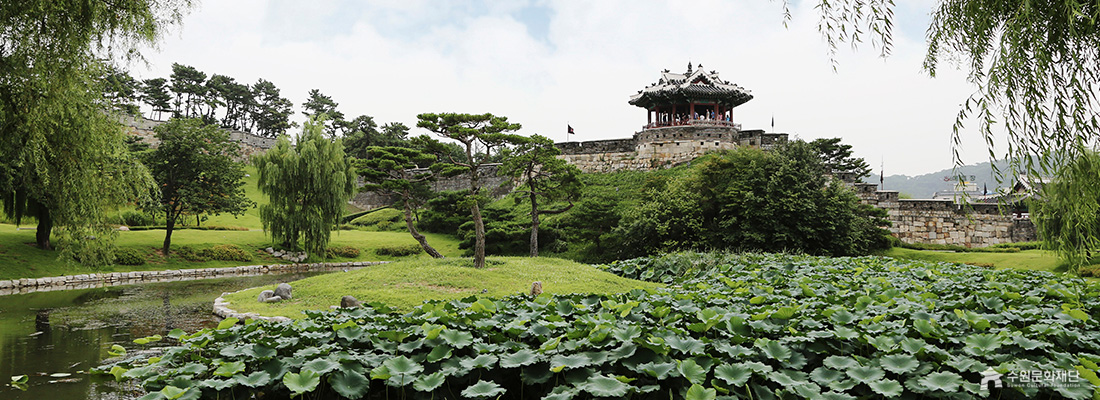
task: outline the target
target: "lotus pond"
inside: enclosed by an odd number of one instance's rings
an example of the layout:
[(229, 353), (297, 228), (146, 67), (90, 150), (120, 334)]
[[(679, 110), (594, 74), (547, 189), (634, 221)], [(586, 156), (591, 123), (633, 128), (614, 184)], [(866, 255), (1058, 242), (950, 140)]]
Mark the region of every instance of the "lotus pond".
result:
[(232, 324), (177, 335), (183, 344), (156, 357), (136, 356), (98, 370), (114, 379), (139, 384), (149, 393), (143, 399), (250, 398), (441, 398), (568, 399), (609, 398), (655, 399), (892, 398), (1096, 398), (1100, 357), (1100, 286), (1075, 278), (1034, 271), (994, 270), (973, 266), (904, 261), (878, 257), (838, 258), (773, 255), (677, 254), (615, 263), (601, 267), (623, 276), (671, 284), (668, 288), (640, 290), (618, 295), (585, 294), (478, 298), (429, 302), (403, 315), (380, 306), (310, 313), (308, 318), (291, 322)]
[[(219, 323), (211, 313), (212, 300), (222, 293), (257, 286), (306, 278), (317, 273), (228, 278), (34, 293), (0, 296), (0, 380), (0, 399), (121, 399), (141, 397), (144, 393), (134, 385), (120, 386), (111, 379), (81, 373), (99, 365), (102, 361), (112, 357), (109, 353), (113, 345), (123, 346), (131, 353), (166, 345), (167, 341), (137, 344), (132, 340), (154, 335), (165, 335), (174, 328), (192, 331), (215, 326)], [(8, 385), (9, 376), (22, 377), (25, 383)]]

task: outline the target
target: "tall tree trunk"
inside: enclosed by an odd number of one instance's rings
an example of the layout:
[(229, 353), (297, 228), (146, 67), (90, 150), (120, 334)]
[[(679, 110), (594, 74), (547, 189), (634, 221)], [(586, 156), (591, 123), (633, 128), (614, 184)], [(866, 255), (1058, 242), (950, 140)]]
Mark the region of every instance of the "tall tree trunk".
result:
[(50, 239), (53, 224), (52, 217), (48, 208), (41, 204), (39, 204), (37, 213), (38, 225), (36, 231), (36, 243), (37, 247), (43, 250), (52, 250)]
[(434, 258), (445, 258), (435, 249), (429, 245), (424, 235), (418, 232), (413, 222), (410, 201), (406, 199), (403, 201), (404, 205), (404, 215), (406, 224), (409, 231), (412, 236), (420, 245), (424, 250), (426, 252)]
[(532, 218), (530, 244), (530, 257), (538, 257), (538, 236), (540, 220), (539, 219), (539, 213), (537, 201), (537, 195), (533, 189), (530, 193), (531, 211)]
[(175, 223), (176, 217), (173, 216), (170, 210), (166, 215), (166, 231), (165, 238), (163, 244), (162, 250), (164, 257), (168, 257), (170, 249), (171, 239)]
[(474, 259), (474, 266), (479, 269), (485, 267), (485, 232), (484, 225), (479, 206), (478, 196), (480, 192), (479, 173), (480, 162), (474, 162), (474, 156), (471, 145), (467, 144), (467, 156), (471, 166), (470, 171), (470, 185), (472, 202), (471, 209), (471, 213), (474, 224), (475, 232)]
[(477, 199), (475, 198), (471, 207), (471, 212), (474, 223), (475, 233), (474, 260), (475, 264), (475, 268), (485, 268), (485, 232), (484, 225), (478, 203)]

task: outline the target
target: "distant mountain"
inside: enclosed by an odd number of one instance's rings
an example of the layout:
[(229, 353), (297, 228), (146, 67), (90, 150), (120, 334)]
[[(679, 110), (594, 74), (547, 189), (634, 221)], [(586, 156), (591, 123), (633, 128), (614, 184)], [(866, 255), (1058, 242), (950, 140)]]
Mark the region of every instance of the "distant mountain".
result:
[[(998, 183), (990, 162), (985, 162), (961, 167), (958, 172), (948, 168), (940, 171), (913, 177), (905, 175), (888, 175), (884, 181), (884, 190), (897, 190), (904, 196), (919, 199), (932, 198), (937, 191), (951, 190), (954, 186), (954, 182), (949, 180), (960, 174), (968, 178), (975, 177), (971, 181), (976, 183), (978, 188), (987, 188), (991, 194), (999, 187), (1010, 187), (1012, 183), (1010, 178), (1001, 184)], [(868, 183), (880, 183), (879, 174), (875, 174), (863, 179)], [(1008, 161), (996, 161), (997, 167), (1003, 170), (1008, 166)]]

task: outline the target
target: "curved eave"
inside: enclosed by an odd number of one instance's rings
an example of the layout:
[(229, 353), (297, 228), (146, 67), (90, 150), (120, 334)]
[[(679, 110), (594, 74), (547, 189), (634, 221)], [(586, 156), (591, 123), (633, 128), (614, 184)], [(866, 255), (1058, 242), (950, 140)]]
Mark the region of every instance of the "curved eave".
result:
[(687, 103), (693, 100), (706, 100), (715, 101), (731, 107), (736, 107), (754, 98), (751, 94), (743, 91), (727, 91), (710, 87), (689, 87), (689, 88), (672, 91), (663, 91), (643, 92), (631, 97), (629, 104), (648, 109), (658, 105), (666, 105)]

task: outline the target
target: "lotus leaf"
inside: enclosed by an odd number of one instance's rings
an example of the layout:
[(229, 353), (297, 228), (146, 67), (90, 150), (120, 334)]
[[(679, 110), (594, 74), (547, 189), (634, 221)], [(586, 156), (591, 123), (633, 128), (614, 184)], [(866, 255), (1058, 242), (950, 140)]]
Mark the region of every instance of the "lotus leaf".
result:
[(685, 400), (715, 400), (717, 397), (717, 391), (713, 388), (705, 388), (698, 384), (693, 384), (687, 391), (684, 396)]
[(298, 395), (312, 391), (320, 384), (320, 375), (308, 369), (306, 370), (302, 370), (299, 374), (293, 373), (286, 373), (283, 377), (282, 382), (294, 395)]
[(270, 374), (261, 371), (257, 371), (249, 375), (238, 375), (233, 378), (240, 384), (248, 387), (255, 388), (267, 385), (271, 380)]
[(690, 382), (694, 384), (703, 384), (707, 374), (707, 369), (701, 366), (693, 359), (686, 359), (688, 360), (679, 361), (677, 367), (677, 371)]
[(342, 396), (351, 399), (356, 399), (364, 397), (367, 393), (370, 387), (370, 382), (365, 376), (355, 373), (350, 373), (342, 371), (338, 371), (329, 375), (327, 380), (332, 389)]
[(915, 356), (899, 354), (888, 355), (879, 359), (881, 366), (888, 371), (899, 374), (905, 374), (914, 371), (920, 365)]
[(903, 391), (903, 386), (898, 382), (893, 380), (885, 379), (867, 383), (875, 392), (885, 397), (897, 397), (901, 395)]
[(227, 377), (231, 377), (234, 375), (244, 371), (245, 369), (245, 363), (242, 361), (236, 361), (234, 362), (229, 362), (221, 364), (214, 372), (213, 374), (217, 376)]
[(631, 386), (622, 382), (615, 378), (601, 375), (597, 375), (589, 378), (584, 384), (578, 386), (578, 388), (598, 397), (616, 397), (621, 398), (631, 391)]
[(488, 382), (482, 380), (468, 387), (461, 392), (462, 395), (467, 398), (481, 399), (498, 396), (504, 393), (507, 390), (494, 382)]
[(918, 383), (926, 388), (930, 390), (937, 390), (947, 392), (955, 392), (964, 381), (959, 375), (951, 372), (936, 372), (919, 379)]

